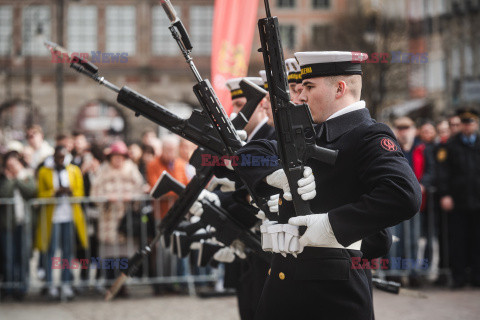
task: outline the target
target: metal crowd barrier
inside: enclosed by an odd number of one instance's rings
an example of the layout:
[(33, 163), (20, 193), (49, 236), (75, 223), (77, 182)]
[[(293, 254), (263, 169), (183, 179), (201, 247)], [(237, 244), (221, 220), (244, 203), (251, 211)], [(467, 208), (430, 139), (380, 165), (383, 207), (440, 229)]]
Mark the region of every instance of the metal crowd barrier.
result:
[[(389, 275), (396, 276), (423, 275), (432, 280), (442, 274), (449, 275), (448, 256), (447, 214), (439, 209), (434, 188), (428, 188), (427, 193), (427, 212), (418, 213), (415, 217), (392, 228), (392, 234), (400, 238), (399, 242), (393, 244), (389, 254), (386, 258), (400, 258), (415, 261), (427, 259), (429, 267), (424, 269), (419, 267), (403, 269), (374, 270), (380, 277)], [(36, 198), (25, 203), (25, 214), (15, 228), (11, 227), (0, 231), (0, 261), (1, 289), (39, 289), (45, 287), (45, 282), (39, 279), (36, 272), (39, 263), (45, 265), (48, 259), (47, 252), (40, 253), (34, 248), (38, 217), (44, 213), (48, 205), (58, 205), (59, 198)], [(171, 254), (169, 250), (158, 244), (151, 257), (145, 258), (138, 274), (127, 281), (127, 285), (157, 285), (178, 283), (187, 286), (189, 294), (195, 294), (195, 282), (217, 281), (219, 275), (211, 270), (199, 270), (186, 258), (181, 260)], [(127, 242), (122, 248), (126, 252), (120, 252), (120, 246), (109, 246), (114, 256), (127, 258), (137, 250), (147, 244), (149, 239), (153, 237), (160, 213), (160, 200), (173, 204), (174, 198), (167, 196), (159, 200), (153, 200), (148, 196), (143, 196), (125, 200), (126, 234)], [(92, 257), (102, 259), (102, 243), (95, 243), (99, 236), (96, 229), (100, 215), (106, 206), (122, 199), (112, 199), (87, 197), (85, 198), (67, 198), (70, 204), (77, 203), (81, 205), (85, 216), (89, 240), (89, 247), (81, 258), (86, 259), (90, 262)], [(75, 287), (98, 286), (110, 286), (114, 280), (106, 280), (106, 270), (100, 268), (94, 269), (89, 262), (89, 268), (84, 271), (80, 269), (72, 270), (75, 275), (73, 283)], [(19, 218), (15, 216), (15, 203), (13, 199), (0, 199), (0, 214), (6, 215), (6, 226), (13, 226)], [(77, 240), (72, 236), (73, 257), (78, 257)], [(58, 270), (54, 270), (54, 279), (53, 283), (58, 283)], [(59, 257), (58, 249), (53, 257)], [(116, 268), (115, 277), (121, 271)]]
[[(38, 268), (47, 271), (48, 251), (40, 252), (35, 247), (36, 234), (40, 216), (45, 215), (48, 205), (59, 205), (61, 201), (68, 200), (68, 204), (80, 204), (85, 218), (88, 238), (88, 248), (83, 252), (79, 249), (78, 240), (73, 231), (70, 244), (72, 248), (72, 258), (87, 259), (88, 263), (88, 269), (81, 269), (81, 264), (71, 270), (74, 276), (72, 284), (76, 287), (110, 286), (121, 272), (120, 267), (126, 260), (115, 260), (114, 267), (115, 278), (107, 280), (105, 275), (108, 271), (103, 268), (102, 263), (104, 258), (129, 258), (133, 253), (146, 245), (154, 237), (161, 212), (160, 201), (168, 202), (168, 207), (173, 204), (175, 198), (166, 196), (156, 201), (146, 195), (139, 197), (133, 197), (128, 200), (98, 197), (70, 198), (36, 198), (25, 203), (25, 215), (20, 222), (15, 216), (15, 203), (13, 199), (0, 199), (0, 214), (6, 214), (6, 226), (16, 227), (0, 231), (1, 246), (0, 273), (0, 287), (2, 291), (21, 288), (31, 290), (46, 288), (46, 283), (38, 277)], [(185, 286), (191, 296), (195, 294), (195, 283), (203, 283), (218, 280), (218, 273), (208, 268), (199, 268), (187, 258), (179, 259), (171, 253), (169, 248), (165, 249), (158, 243), (152, 255), (144, 260), (138, 274), (127, 281), (126, 285), (157, 285), (176, 284)], [(125, 209), (125, 222), (122, 230), (127, 241), (123, 244), (106, 244), (99, 241), (98, 227), (99, 219), (109, 205), (118, 204), (121, 201)], [(59, 275), (62, 269), (53, 269), (53, 284), (59, 285)], [(56, 259), (62, 258), (58, 249), (52, 256)], [(44, 222), (41, 228), (47, 229), (46, 220), (40, 220)], [(95, 264), (100, 257), (100, 266)]]
[[(448, 240), (448, 230), (447, 213), (440, 209), (435, 187), (426, 188), (426, 207), (424, 211), (417, 213), (414, 217), (395, 226), (390, 229), (393, 235), (399, 238), (392, 245), (387, 259), (404, 259), (409, 262), (416, 263), (415, 267), (395, 269), (378, 270), (379, 276), (400, 276), (421, 275), (432, 281), (441, 275), (450, 276), (449, 263)], [(421, 261), (425, 261), (428, 267), (422, 266)]]

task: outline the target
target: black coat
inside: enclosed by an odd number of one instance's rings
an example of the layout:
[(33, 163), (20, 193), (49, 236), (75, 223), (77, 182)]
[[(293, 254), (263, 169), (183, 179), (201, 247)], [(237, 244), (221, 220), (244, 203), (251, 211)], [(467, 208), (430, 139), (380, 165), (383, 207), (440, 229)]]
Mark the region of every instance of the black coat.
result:
[(437, 151), (438, 173), (438, 191), (441, 196), (449, 195), (453, 198), (456, 210), (480, 210), (480, 134), (477, 134), (476, 142), (472, 145), (466, 145), (462, 140), (460, 133), (452, 138), (444, 147), (439, 147)]
[[(262, 291), (267, 274), (269, 264), (254, 254), (249, 254), (245, 260), (237, 259), (232, 263), (225, 265), (225, 279), (224, 286), (230, 288), (236, 288), (240, 316), (242, 320), (253, 320)], [(231, 201), (222, 200), (222, 204), (228, 211), (233, 216), (247, 228), (251, 228), (259, 221), (255, 216), (258, 210), (245, 201), (248, 193), (245, 187), (241, 187), (239, 183), (237, 191), (227, 194)], [(276, 131), (266, 123), (259, 128), (259, 130), (252, 136), (252, 140), (263, 139), (273, 139)]]
[[(339, 150), (335, 166), (331, 166), (312, 159), (307, 162), (315, 174), (317, 196), (309, 202), (313, 213), (328, 213), (331, 226), (338, 242), (344, 246), (373, 235), (388, 227), (410, 218), (417, 213), (421, 202), (420, 186), (407, 161), (404, 157), (392, 132), (386, 125), (376, 123), (371, 118), (367, 109), (361, 109), (329, 120), (320, 126), (317, 136), (317, 145), (328, 148)], [(364, 271), (351, 269), (350, 257), (363, 255), (360, 251), (354, 250), (326, 248), (307, 248), (297, 259), (274, 254), (271, 273), (266, 282), (257, 314), (257, 319), (289, 319), (293, 316), (297, 318), (334, 319), (372, 319), (373, 311), (368, 281)], [(280, 191), (268, 185), (263, 181), (266, 176), (280, 168), (280, 166), (268, 167), (240, 167), (238, 171), (254, 191), (266, 196)], [(276, 141), (252, 141), (238, 151), (239, 155), (248, 154), (262, 156), (276, 155)]]
[(255, 140), (264, 139), (268, 140), (272, 140), (276, 139), (275, 129), (267, 124), (268, 123), (264, 123), (255, 134), (251, 137), (251, 141)]

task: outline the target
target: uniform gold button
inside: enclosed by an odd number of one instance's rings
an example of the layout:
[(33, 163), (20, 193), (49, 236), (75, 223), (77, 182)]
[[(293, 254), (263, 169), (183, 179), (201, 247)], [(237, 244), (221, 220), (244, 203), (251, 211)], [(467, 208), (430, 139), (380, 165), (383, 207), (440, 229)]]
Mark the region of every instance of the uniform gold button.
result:
[(269, 268), (268, 273), (269, 276), (271, 273), (271, 268)]
[(281, 207), (282, 203), (282, 199), (280, 197), (278, 203)]
[(285, 278), (285, 274), (282, 272), (280, 272), (279, 275), (280, 280), (284, 280)]

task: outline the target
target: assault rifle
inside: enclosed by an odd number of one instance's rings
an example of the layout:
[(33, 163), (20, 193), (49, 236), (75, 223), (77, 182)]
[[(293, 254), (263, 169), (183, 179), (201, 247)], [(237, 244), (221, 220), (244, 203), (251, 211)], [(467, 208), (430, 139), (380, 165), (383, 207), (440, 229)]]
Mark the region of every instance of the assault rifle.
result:
[[(169, 29), (173, 37), (176, 41), (185, 59), (193, 73), (197, 82), (193, 89), (203, 109), (209, 117), (212, 124), (217, 131), (224, 145), (226, 151), (223, 155), (234, 156), (236, 151), (242, 146), (241, 141), (231, 122), (227, 116), (215, 92), (208, 79), (202, 79), (201, 75), (196, 67), (190, 54), (193, 48), (190, 41), (188, 34), (183, 24), (176, 13), (170, 1), (171, 0), (160, 0), (162, 6), (167, 16), (171, 22)], [(256, 196), (245, 182), (244, 184), (250, 195), (257, 206), (267, 214), (269, 211), (266, 199)]]
[[(55, 43), (45, 40), (45, 44), (53, 54), (67, 56), (71, 62), (70, 67), (76, 71), (89, 77), (100, 84), (117, 93), (117, 102), (125, 106), (135, 112), (135, 116), (142, 116), (159, 125), (205, 149), (217, 154), (222, 155), (226, 152), (223, 143), (204, 112), (194, 109), (189, 119), (185, 119), (181, 118), (172, 113), (163, 106), (133, 90), (126, 86), (120, 88), (108, 81), (100, 75), (98, 67), (88, 60), (83, 57), (72, 55), (64, 48)], [(266, 96), (267, 92), (262, 88), (250, 82), (242, 81), (240, 85), (245, 93), (247, 102), (237, 116), (232, 122), (237, 129), (241, 129), (247, 124), (249, 119), (262, 99)]]
[[(222, 208), (215, 205), (206, 199), (198, 200), (202, 203), (203, 211), (199, 223), (206, 227), (209, 225), (215, 227), (215, 238), (219, 241), (228, 246), (237, 240), (241, 241), (245, 246), (256, 254), (265, 259), (265, 261), (270, 262), (271, 255), (263, 251), (261, 246), (260, 237), (249, 230)], [(172, 177), (168, 172), (164, 172), (156, 187), (157, 195), (162, 195), (172, 191), (180, 195), (184, 191), (185, 186)], [(184, 233), (186, 237), (182, 239), (188, 241), (188, 234)]]
[[(277, 137), (278, 154), (289, 183), (296, 215), (307, 215), (312, 213), (308, 203), (303, 200), (297, 191), (297, 181), (303, 177), (304, 166), (309, 158), (313, 158), (331, 165), (335, 163), (338, 151), (323, 148), (316, 146), (315, 141), (316, 133), (313, 124), (313, 120), (307, 104), (295, 105), (290, 99), (281, 39), (279, 32), (278, 18), (271, 16), (268, 0), (264, 0), (267, 17), (258, 21), (263, 57), (269, 90), (273, 116)], [(281, 215), (278, 219), (280, 223), (288, 223), (289, 216)]]

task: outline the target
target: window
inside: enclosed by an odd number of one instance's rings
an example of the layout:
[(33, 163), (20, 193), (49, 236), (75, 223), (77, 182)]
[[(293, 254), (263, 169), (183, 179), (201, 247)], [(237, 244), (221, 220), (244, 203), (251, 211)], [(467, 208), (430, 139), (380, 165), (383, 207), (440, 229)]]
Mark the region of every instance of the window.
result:
[(318, 49), (322, 49), (322, 48), (326, 49), (329, 43), (332, 39), (331, 38), (332, 26), (330, 25), (313, 25), (312, 28), (312, 33), (311, 44), (313, 48)]
[[(170, 21), (161, 6), (154, 6), (152, 12), (152, 53), (156, 55), (164, 55), (173, 56), (179, 54), (179, 50), (178, 46), (176, 42), (172, 36), (168, 28), (170, 25)], [(174, 8), (180, 18), (181, 16), (181, 12), (180, 7), (176, 6)]]
[(473, 54), (472, 47), (468, 44), (464, 46), (464, 75), (467, 76), (473, 76)]
[(45, 5), (39, 5), (35, 6), (33, 5), (28, 7), (24, 8), (23, 12), (22, 21), (23, 30), (22, 35), (22, 54), (45, 56), (50, 54), (42, 42), (47, 39), (51, 39), (51, 16), (50, 7)]
[(329, 9), (330, 7), (330, 0), (313, 0), (312, 4), (313, 8), (318, 9)]
[(96, 6), (86, 6), (70, 5), (68, 9), (68, 49), (72, 52), (78, 52), (76, 53), (84, 52), (91, 53), (89, 52), (97, 50), (97, 17), (98, 15)]
[(12, 37), (12, 6), (0, 6), (0, 55), (8, 55), (11, 53)]
[(411, 64), (411, 69), (409, 77), (409, 84), (411, 89), (417, 89), (424, 88), (426, 83), (426, 65), (424, 64)]
[(431, 91), (440, 90), (444, 90), (446, 85), (445, 76), (445, 61), (440, 59), (432, 61), (428, 61), (427, 66), (427, 80), (426, 84), (430, 92)]
[(282, 8), (291, 8), (295, 7), (295, 0), (277, 0), (277, 7)]
[(455, 46), (452, 48), (451, 57), (451, 74), (453, 79), (458, 79), (460, 76), (460, 53), (459, 46)]
[(207, 55), (211, 54), (211, 49), (213, 21), (213, 6), (192, 6), (190, 9), (190, 34), (193, 47), (193, 53), (197, 55)]
[(136, 31), (135, 20), (136, 11), (134, 6), (108, 6), (106, 10), (106, 51), (115, 53), (120, 52), (127, 52), (130, 54), (135, 54), (136, 48)]
[(279, 28), (283, 48), (291, 50), (295, 49), (295, 43), (296, 45), (295, 38), (295, 26), (293, 25), (280, 25)]

